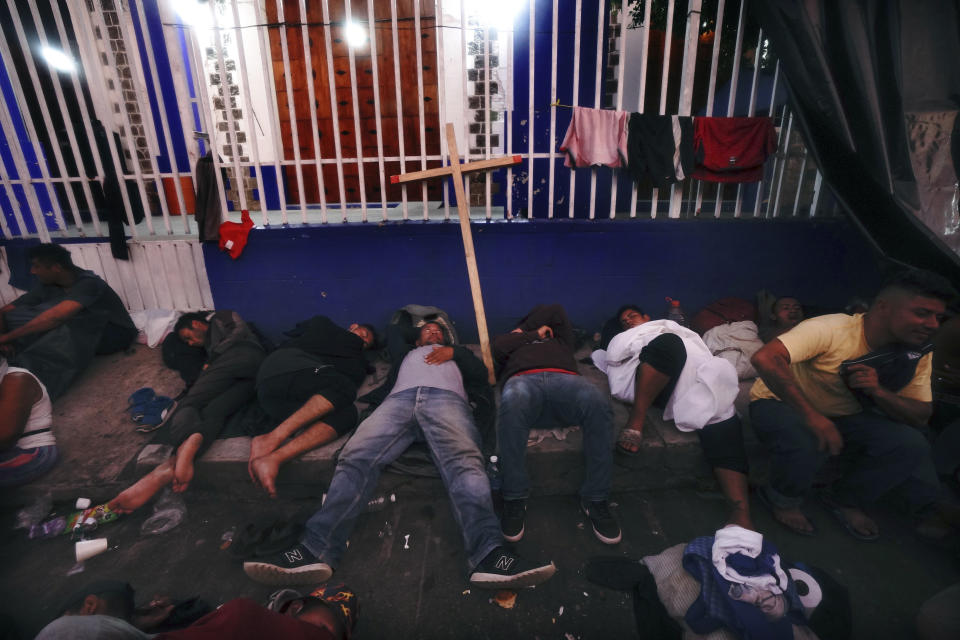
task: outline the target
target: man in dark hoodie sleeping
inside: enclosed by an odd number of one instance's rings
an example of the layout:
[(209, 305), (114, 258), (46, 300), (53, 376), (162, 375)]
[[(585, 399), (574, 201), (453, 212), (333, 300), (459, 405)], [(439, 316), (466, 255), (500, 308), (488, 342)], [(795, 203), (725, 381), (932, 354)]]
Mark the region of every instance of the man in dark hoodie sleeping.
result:
[(562, 305), (536, 305), (511, 333), (498, 336), (493, 340), (493, 352), (502, 389), (497, 428), (502, 479), (501, 488), (504, 504), (501, 526), (505, 539), (514, 543), (523, 537), (526, 505), (530, 484), (525, 465), (525, 455), (530, 428), (577, 425), (582, 428), (585, 477), (580, 490), (581, 508), (591, 521), (595, 535), (604, 544), (617, 544), (621, 539), (620, 525), (610, 511), (608, 501), (613, 460), (612, 410), (609, 399), (599, 388), (579, 375), (574, 355), (574, 338), (571, 325)]

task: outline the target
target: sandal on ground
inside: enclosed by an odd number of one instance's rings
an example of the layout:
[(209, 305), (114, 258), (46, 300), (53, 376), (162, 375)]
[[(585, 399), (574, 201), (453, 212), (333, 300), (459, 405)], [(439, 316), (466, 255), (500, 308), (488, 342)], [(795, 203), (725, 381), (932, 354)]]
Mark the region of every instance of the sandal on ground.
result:
[(147, 403), (153, 400), (156, 396), (155, 390), (147, 386), (139, 389), (129, 396), (128, 401), (128, 407), (133, 407), (140, 404)]
[(865, 534), (857, 530), (844, 514), (842, 506), (831, 498), (826, 492), (818, 492), (818, 498), (822, 504), (827, 510), (844, 528), (851, 536), (861, 541), (868, 542), (878, 541), (880, 533)]
[(764, 507), (778, 525), (791, 532), (804, 537), (815, 537), (817, 534), (817, 529), (812, 519), (805, 512), (804, 515), (812, 528), (809, 530), (801, 529), (790, 525), (777, 517), (776, 513), (778, 509), (770, 500), (766, 494), (763, 487), (755, 487), (754, 493), (758, 503)]
[[(623, 428), (620, 433), (616, 442), (616, 447), (618, 452), (626, 456), (636, 456), (640, 453), (642, 441), (642, 432), (636, 430), (631, 428)], [(634, 445), (638, 448), (634, 451), (626, 448), (626, 445)]]

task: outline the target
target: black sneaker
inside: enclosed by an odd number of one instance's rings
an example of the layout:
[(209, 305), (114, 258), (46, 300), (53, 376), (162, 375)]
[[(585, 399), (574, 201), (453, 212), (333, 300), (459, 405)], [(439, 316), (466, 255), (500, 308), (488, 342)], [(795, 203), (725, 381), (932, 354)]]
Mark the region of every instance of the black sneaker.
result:
[(526, 507), (525, 500), (521, 499), (519, 500), (504, 500), (501, 521), (501, 528), (504, 539), (509, 542), (517, 542), (524, 536), (524, 522)]
[(258, 559), (244, 562), (243, 567), (246, 574), (252, 579), (258, 582), (271, 585), (308, 584), (312, 585), (327, 581), (331, 576), (333, 572), (332, 568), (315, 556), (302, 544), (297, 544), (290, 549)]
[(470, 575), (470, 583), (475, 586), (483, 588), (505, 589), (528, 587), (537, 585), (544, 582), (554, 575), (556, 568), (552, 562), (544, 565), (536, 565), (512, 553), (503, 547), (497, 547), (485, 557)]
[(605, 500), (601, 501), (581, 501), (581, 508), (583, 512), (591, 521), (595, 535), (602, 542), (610, 545), (620, 543), (622, 536), (620, 526), (616, 519), (611, 512), (608, 501)]

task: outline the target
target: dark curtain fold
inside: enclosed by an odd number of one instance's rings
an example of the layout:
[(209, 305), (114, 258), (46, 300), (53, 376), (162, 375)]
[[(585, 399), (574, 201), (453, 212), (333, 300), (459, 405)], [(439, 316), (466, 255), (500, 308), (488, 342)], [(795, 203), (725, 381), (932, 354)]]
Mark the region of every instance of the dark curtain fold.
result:
[[(959, 73), (944, 72), (944, 67), (957, 67), (960, 38), (956, 0), (783, 0), (751, 3), (751, 8), (777, 52), (800, 129), (826, 180), (844, 206), (880, 250), (890, 258), (939, 272), (960, 281), (960, 239), (944, 231), (944, 223), (923, 210), (926, 183), (919, 185), (914, 175), (919, 157), (906, 122), (919, 108), (942, 111), (958, 108)], [(924, 106), (908, 104), (903, 97), (921, 91), (927, 99)]]

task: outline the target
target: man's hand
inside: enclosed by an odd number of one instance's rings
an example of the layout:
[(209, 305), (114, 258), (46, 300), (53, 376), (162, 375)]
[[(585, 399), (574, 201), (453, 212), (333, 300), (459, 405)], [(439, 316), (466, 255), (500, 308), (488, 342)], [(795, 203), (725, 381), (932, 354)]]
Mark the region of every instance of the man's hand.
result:
[(828, 451), (831, 456), (839, 455), (843, 447), (843, 438), (832, 421), (821, 415), (814, 418), (808, 418), (806, 422), (807, 426), (814, 434), (818, 442), (818, 451)]
[(872, 397), (882, 389), (876, 370), (868, 365), (862, 364), (854, 364), (847, 368), (847, 374), (845, 378), (846, 383), (849, 388), (860, 390), (867, 395)]
[(427, 364), (434, 365), (438, 365), (452, 360), (454, 355), (454, 350), (452, 346), (436, 346), (430, 353), (425, 356), (424, 360)]
[(551, 328), (547, 325), (543, 325), (537, 329), (537, 333), (540, 339), (553, 338), (553, 332)]

